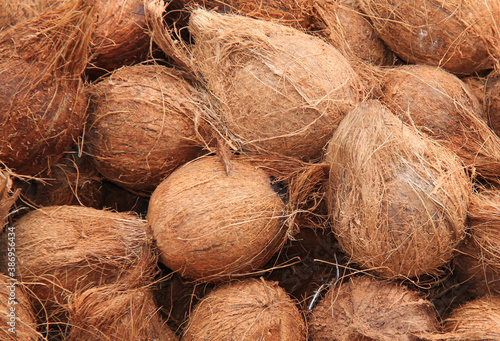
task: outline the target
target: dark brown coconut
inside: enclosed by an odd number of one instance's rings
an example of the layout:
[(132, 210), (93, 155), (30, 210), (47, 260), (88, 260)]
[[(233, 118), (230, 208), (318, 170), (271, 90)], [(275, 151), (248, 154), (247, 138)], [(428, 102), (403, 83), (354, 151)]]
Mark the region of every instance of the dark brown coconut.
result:
[(345, 252), (351, 256), (352, 261), (385, 277), (413, 277), (425, 274), (437, 274), (442, 266), (448, 263), (454, 255), (454, 249), (465, 236), (465, 222), (471, 183), (457, 157), (451, 152), (404, 123), (377, 101), (370, 101), (360, 105), (345, 117), (334, 134), (327, 148), (326, 160), (330, 167), (327, 198), (333, 230)]
[[(22, 284), (15, 279), (0, 272), (0, 340), (25, 341), (34, 341), (39, 340), (39, 335), (36, 330), (36, 325), (31, 305), (26, 294), (22, 288)], [(7, 250), (2, 249), (2, 252), (7, 252)]]
[(492, 71), (488, 76), (486, 81), (485, 98), (485, 106), (488, 123), (492, 130), (500, 137), (500, 75), (498, 71)]
[(450, 341), (468, 340), (469, 341), (491, 341), (500, 339), (500, 296), (487, 296), (469, 302), (454, 310), (450, 317), (444, 321), (444, 328), (446, 332), (440, 339)]
[[(26, 284), (33, 299), (38, 316), (43, 319), (62, 312), (68, 296), (77, 291), (108, 283), (120, 283), (124, 287), (135, 287), (144, 285), (151, 278), (156, 260), (150, 249), (150, 244), (145, 232), (145, 222), (134, 215), (100, 210), (79, 206), (51, 206), (27, 213), (14, 223), (18, 278)], [(5, 233), (0, 240), (0, 245), (3, 250), (9, 242)], [(0, 271), (7, 263), (5, 259), (1, 259)]]
[(362, 99), (362, 87), (358, 77), (347, 60), (334, 47), (318, 38), (288, 27), (268, 22), (235, 15), (225, 15), (196, 9), (191, 15), (189, 27), (195, 42), (193, 55), (196, 60), (195, 66), (207, 82), (207, 88), (212, 94), (220, 107), (220, 113), (211, 119), (221, 132), (227, 134), (240, 149), (297, 157), (304, 160), (319, 158), (322, 153), (322, 149), (346, 112)]
[(309, 317), (309, 340), (314, 341), (368, 341), (390, 341), (394, 340), (405, 341), (423, 340), (425, 335), (436, 333), (439, 325), (435, 311), (431, 302), (423, 298), (421, 294), (397, 283), (383, 280), (379, 280), (366, 276), (354, 277), (329, 289), (328, 293), (313, 310)]
[(380, 38), (384, 40), (392, 51), (409, 63), (424, 64), (440, 66), (456, 74), (471, 74), (476, 71), (487, 69), (493, 65), (493, 60), (499, 56), (499, 47), (500, 33), (498, 25), (500, 21), (500, 3), (495, 0), (476, 1), (444, 0), (437, 1), (427, 0), (403, 1), (385, 0), (359, 0), (360, 6), (371, 20)]
[(182, 340), (186, 341), (207, 340), (260, 340), (265, 341), (277, 340), (287, 341), (295, 340), (306, 341), (306, 329), (304, 320), (294, 302), (282, 288), (275, 282), (265, 281), (261, 279), (247, 279), (240, 282), (230, 282), (215, 289), (206, 296), (196, 305), (189, 318)]
[(121, 341), (125, 340), (144, 341), (154, 340), (159, 341), (173, 341), (178, 340), (177, 336), (163, 321), (155, 304), (151, 290), (147, 287), (143, 287), (124, 290), (118, 286), (110, 284), (75, 293), (69, 300), (69, 306), (71, 331), (67, 340), (72, 341), (88, 340), (103, 341)]
[(478, 175), (489, 180), (497, 181), (500, 173), (500, 140), (488, 126), (487, 122), (483, 119), (482, 108), (476, 97), (470, 92), (468, 88), (459, 78), (444, 70), (436, 67), (421, 65), (408, 65), (387, 70), (381, 81), (383, 95), (381, 100), (403, 121), (416, 127), (453, 151), (464, 161), (467, 166), (474, 168)]
[(84, 145), (88, 153), (93, 159), (100, 173), (106, 178), (126, 188), (136, 191), (151, 191), (176, 168), (201, 154), (202, 148), (197, 136), (197, 124), (203, 116), (203, 95), (183, 78), (182, 73), (166, 66), (154, 65), (138, 65), (121, 68), (89, 88), (92, 103), (88, 113), (87, 129)]
[(80, 76), (84, 69), (88, 58), (92, 18), (92, 9), (88, 2), (81, 0), (67, 0), (56, 8), (48, 11), (33, 19), (22, 22), (0, 33), (0, 124), (2, 128), (0, 135), (0, 160), (19, 174), (33, 175), (48, 168), (60, 158), (82, 131), (85, 114), (85, 106)]
[(271, 185), (270, 177), (262, 170), (242, 161), (231, 159), (229, 174), (218, 157), (210, 156), (193, 161), (176, 170), (158, 186), (151, 196), (147, 218), (153, 236), (161, 253), (160, 260), (170, 268), (187, 278), (208, 281), (214, 281), (251, 272), (266, 263), (287, 239), (287, 232), (283, 222), (285, 205)]

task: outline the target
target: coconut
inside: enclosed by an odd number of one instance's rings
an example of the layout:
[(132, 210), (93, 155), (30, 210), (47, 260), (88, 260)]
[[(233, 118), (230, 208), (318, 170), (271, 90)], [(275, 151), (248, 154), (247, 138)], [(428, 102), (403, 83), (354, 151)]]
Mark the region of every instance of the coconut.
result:
[(444, 322), (444, 328), (446, 332), (441, 338), (450, 341), (466, 340), (470, 341), (497, 340), (500, 338), (500, 296), (486, 296), (469, 302), (454, 310), (452, 314)]
[(496, 71), (492, 71), (488, 76), (486, 81), (485, 98), (485, 104), (487, 120), (489, 125), (494, 132), (500, 137), (500, 74)]
[(94, 161), (98, 170), (105, 178), (131, 190), (147, 192), (151, 191), (176, 168), (200, 155), (202, 150), (202, 142), (198, 142), (196, 122), (203, 116), (203, 94), (191, 85), (182, 77), (182, 73), (166, 66), (154, 65), (138, 65), (121, 68), (89, 88), (92, 103), (88, 112), (87, 131), (85, 137), (85, 149)]
[(468, 74), (489, 68), (493, 65), (493, 60), (499, 56), (499, 48), (500, 32), (497, 24), (500, 20), (500, 4), (497, 0), (474, 1), (466, 1), (454, 0), (440, 1), (422, 0), (407, 2), (388, 0), (359, 0), (360, 7), (370, 18), (380, 38), (384, 40), (391, 50), (408, 63), (424, 64), (440, 66), (455, 74)]
[(273, 190), (270, 177), (266, 172), (253, 166), (249, 163), (232, 159), (228, 174), (223, 163), (215, 156), (208, 156), (196, 160), (177, 169), (158, 186), (151, 196), (147, 217), (150, 230), (160, 251), (160, 259), (164, 264), (184, 277), (204, 281), (216, 281), (248, 273), (265, 264), (287, 239), (287, 231), (283, 223), (285, 205), (278, 194)]
[(388, 107), (404, 121), (414, 126), (455, 152), (465, 163), (476, 171), (477, 175), (489, 180), (498, 182), (498, 176), (500, 172), (500, 140), (488, 126), (487, 122), (483, 119), (482, 108), (476, 97), (471, 93), (466, 85), (457, 77), (442, 69), (430, 66), (420, 65), (409, 65), (389, 69), (381, 79), (381, 83), (383, 95), (382, 100)]
[(88, 58), (92, 16), (92, 9), (86, 0), (67, 0), (56, 8), (45, 12), (38, 17), (20, 23), (0, 33), (0, 121), (2, 128), (0, 135), (0, 160), (19, 174), (34, 175), (54, 164), (72, 144), (74, 139), (81, 133), (85, 116), (85, 101), (82, 91), (82, 81), (80, 77), (85, 67)]
[(456, 155), (417, 131), (411, 126), (406, 125), (378, 101), (373, 100), (359, 105), (345, 117), (334, 134), (327, 148), (326, 161), (330, 166), (327, 197), (332, 228), (341, 246), (354, 262), (385, 277), (414, 277), (426, 274), (436, 274), (453, 258), (455, 247), (465, 238), (467, 205), (471, 187), (471, 182)]
[(304, 320), (294, 302), (290, 297), (277, 283), (254, 278), (236, 282), (231, 282), (223, 285), (213, 290), (199, 302), (191, 313), (182, 340), (186, 341), (207, 340), (306, 340), (306, 329)]
[(109, 284), (74, 293), (69, 300), (69, 306), (71, 331), (67, 340), (73, 341), (84, 340), (101, 340), (111, 341), (131, 340), (146, 341), (150, 340), (165, 341), (179, 340), (177, 336), (166, 324), (161, 317), (154, 301), (152, 291), (147, 287), (134, 288), (125, 290), (113, 284)]
[(206, 85), (218, 104), (220, 113), (210, 119), (220, 132), (225, 132), (240, 150), (285, 155), (307, 160), (319, 158), (325, 145), (345, 113), (363, 98), (362, 88), (359, 78), (345, 57), (334, 47), (320, 39), (286, 26), (236, 15), (225, 15), (198, 9), (191, 14), (189, 28), (194, 38), (195, 44), (192, 53), (195, 59), (194, 66), (206, 80)]
[(381, 280), (366, 276), (352, 277), (346, 281), (330, 288), (326, 295), (313, 310), (309, 317), (309, 336), (311, 341), (322, 340), (336, 340), (340, 341), (363, 340), (385, 341), (396, 340), (406, 341), (415, 340), (422, 340), (425, 335), (430, 335), (438, 331), (438, 322), (434, 307), (431, 302), (423, 298), (419, 292), (412, 290), (405, 286), (385, 280)]
[[(5, 340), (34, 341), (39, 340), (39, 335), (36, 330), (36, 325), (31, 305), (28, 298), (23, 289), (22, 284), (18, 282), (14, 277), (10, 277), (0, 272), (0, 339)], [(7, 254), (7, 250), (1, 250)]]
[[(64, 312), (64, 306), (68, 296), (74, 292), (108, 283), (120, 283), (126, 288), (141, 286), (152, 278), (156, 260), (150, 249), (150, 244), (145, 232), (145, 222), (135, 215), (101, 210), (79, 206), (50, 206), (27, 213), (14, 223), (17, 262), (16, 269), (18, 278), (26, 284), (33, 299), (37, 314), (42, 320), (46, 317), (50, 320), (54, 316)], [(5, 233), (0, 240), (1, 249), (5, 249), (8, 241)], [(3, 258), (0, 270), (8, 263)]]

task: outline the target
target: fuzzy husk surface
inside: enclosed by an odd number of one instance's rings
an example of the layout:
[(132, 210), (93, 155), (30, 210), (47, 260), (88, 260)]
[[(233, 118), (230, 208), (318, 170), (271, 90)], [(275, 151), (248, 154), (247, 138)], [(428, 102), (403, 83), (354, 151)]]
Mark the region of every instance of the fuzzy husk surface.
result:
[(291, 298), (276, 282), (253, 278), (239, 281), (226, 283), (213, 290), (199, 302), (191, 313), (183, 335), (182, 340), (188, 341), (203, 340), (218, 340), (222, 341), (237, 340), (287, 340), (305, 341), (307, 333), (304, 318)]
[(418, 292), (398, 283), (374, 278), (367, 276), (359, 276), (350, 278), (330, 288), (326, 295), (313, 310), (308, 319), (309, 331), (309, 340), (314, 341), (360, 341), (365, 340), (388, 341), (396, 340), (403, 341), (425, 340), (424, 335), (429, 335), (438, 331), (439, 325), (435, 310), (431, 302), (427, 300)]
[(20, 189), (13, 189), (13, 182), (11, 177), (7, 171), (0, 170), (0, 232), (1, 234), (8, 221), (9, 214), (13, 206), (18, 198), (20, 194)]
[[(132, 214), (100, 210), (81, 206), (50, 206), (26, 213), (13, 224), (16, 236), (17, 278), (25, 283), (33, 302), (38, 318), (48, 319), (65, 313), (68, 296), (78, 290), (82, 290), (108, 283), (119, 283), (125, 288), (142, 286), (150, 280), (153, 275), (156, 259), (150, 248), (150, 242), (145, 231), (145, 221)], [(0, 238), (0, 246), (4, 250), (9, 243), (5, 232)], [(6, 262), (4, 254), (0, 254), (1, 261), (0, 270), (5, 271)]]
[(485, 98), (484, 102), (487, 120), (489, 125), (494, 132), (500, 137), (500, 75), (498, 71), (492, 71), (488, 76), (486, 80), (485, 91)]
[(167, 66), (139, 65), (122, 67), (109, 76), (88, 88), (91, 103), (88, 112), (87, 128), (84, 145), (86, 151), (92, 158), (99, 172), (107, 179), (125, 188), (140, 192), (152, 192), (157, 185), (176, 168), (200, 155), (202, 151), (202, 143), (198, 138), (198, 123), (204, 116), (203, 93), (185, 80), (181, 72)]
[(245, 151), (285, 155), (307, 160), (320, 158), (323, 148), (343, 116), (363, 97), (363, 88), (358, 76), (346, 58), (335, 48), (321, 39), (286, 26), (236, 15), (225, 15), (199, 9), (193, 11), (190, 18), (189, 29), (195, 43), (192, 52), (194, 68), (201, 74), (219, 110), (210, 120), (220, 134), (227, 135), (234, 145)]
[(160, 184), (152, 194), (147, 215), (148, 226), (160, 251), (160, 261), (186, 278), (208, 281), (217, 281), (251, 272), (265, 264), (287, 239), (287, 230), (284, 225), (284, 215), (285, 205), (278, 194), (272, 188), (270, 178), (266, 172), (248, 163), (234, 159), (230, 161), (230, 168), (226, 168), (217, 156), (206, 156), (189, 163), (176, 170)]
[(477, 98), (459, 78), (443, 69), (424, 65), (405, 65), (386, 70), (381, 79), (381, 86), (383, 94), (381, 100), (403, 121), (418, 128), (418, 129), (453, 151), (480, 177), (497, 182), (500, 171), (500, 139), (492, 131), (484, 118), (483, 109)]
[(86, 340), (105, 341), (120, 341), (124, 340), (145, 341), (153, 340), (162, 341), (177, 341), (178, 337), (161, 318), (159, 310), (154, 301), (152, 292), (149, 287), (142, 287), (125, 289), (113, 284), (109, 284), (74, 293), (68, 300), (71, 330), (67, 340), (72, 341)]
[(23, 1), (15, 0), (2, 0), (0, 3), (0, 31), (14, 25), (20, 22), (31, 19), (39, 15), (44, 11), (53, 5), (57, 4), (57, 0), (27, 0)]
[(60, 158), (82, 131), (85, 115), (85, 102), (82, 90), (82, 81), (80, 77), (85, 67), (89, 53), (89, 48), (92, 19), (92, 6), (83, 0), (68, 0), (32, 19), (20, 23), (0, 32), (0, 124), (2, 128), (0, 135), (0, 157), (5, 164), (19, 174), (34, 175), (49, 167)]
[(455, 74), (468, 74), (490, 68), (496, 63), (499, 55), (500, 28), (498, 24), (500, 20), (500, 3), (495, 0), (478, 1), (444, 0), (435, 1), (431, 0), (402, 1), (388, 0), (360, 0), (358, 4), (372, 22), (380, 38), (384, 40), (391, 50), (408, 63), (440, 66)]
[(436, 274), (454, 257), (454, 250), (465, 236), (467, 206), (471, 189), (471, 182), (458, 158), (450, 151), (421, 134), (411, 126), (406, 125), (378, 101), (372, 100), (361, 104), (346, 116), (334, 134), (327, 148), (326, 161), (331, 166), (327, 188), (327, 201), (333, 230), (342, 247), (355, 263), (385, 277), (414, 277), (426, 274)]

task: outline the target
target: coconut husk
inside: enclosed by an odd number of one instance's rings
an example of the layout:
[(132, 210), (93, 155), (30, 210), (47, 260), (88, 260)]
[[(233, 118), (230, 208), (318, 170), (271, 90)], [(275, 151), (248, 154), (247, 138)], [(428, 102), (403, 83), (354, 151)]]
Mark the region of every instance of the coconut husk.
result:
[(20, 189), (13, 189), (13, 182), (8, 172), (0, 169), (0, 234), (3, 230), (7, 223), (8, 217), (12, 207), (14, 205), (20, 194)]
[(477, 98), (482, 109), (478, 114), (482, 115), (483, 119), (487, 120), (487, 116), (485, 104), (486, 90), (486, 78), (478, 75), (473, 75), (461, 78), (463, 82), (468, 88), (469, 91)]
[(277, 283), (254, 278), (225, 284), (213, 290), (197, 304), (191, 314), (183, 335), (182, 340), (188, 341), (201, 340), (306, 340), (306, 328), (303, 317), (297, 308), (295, 303)]
[(34, 175), (48, 168), (61, 158), (66, 150), (70, 148), (77, 136), (81, 133), (85, 116), (85, 100), (83, 96), (81, 75), (87, 62), (92, 25), (92, 7), (87, 1), (79, 0), (63, 1), (57, 8), (47, 10), (38, 17), (20, 23), (0, 33), (0, 104), (1, 110), (0, 159), (17, 173), (25, 175)]
[(319, 38), (301, 32), (290, 27), (236, 15), (225, 15), (199, 9), (192, 11), (189, 28), (195, 42), (192, 54), (196, 61), (195, 68), (206, 79), (206, 87), (213, 96), (219, 112), (209, 119), (222, 135), (227, 135), (234, 145), (241, 150), (265, 154), (276, 154), (294, 157), (304, 160), (312, 160), (320, 157), (325, 144), (346, 112), (363, 98), (363, 90), (359, 78), (345, 57), (336, 49)]
[(422, 65), (407, 65), (387, 70), (381, 81), (383, 94), (382, 101), (405, 122), (414, 126), (453, 151), (480, 177), (495, 182), (499, 182), (500, 166), (500, 139), (492, 132), (487, 123), (482, 117), (482, 108), (476, 97), (469, 90), (461, 80), (452, 74), (440, 68)]
[(20, 22), (31, 19), (38, 16), (45, 10), (57, 4), (57, 1), (53, 0), (28, 0), (24, 1), (14, 0), (0, 0), (0, 31), (14, 25)]
[(458, 0), (437, 1), (425, 0), (406, 2), (387, 0), (360, 0), (359, 5), (371, 20), (379, 36), (388, 46), (391, 50), (408, 63), (439, 66), (455, 74), (471, 74), (476, 71), (487, 69), (498, 63), (500, 32), (497, 24), (500, 20), (500, 4), (495, 0), (465, 2)]
[(227, 175), (223, 164), (217, 156), (208, 156), (196, 160), (181, 167), (175, 171), (160, 184), (153, 193), (150, 200), (147, 219), (150, 230), (160, 251), (160, 261), (184, 277), (200, 281), (218, 281), (250, 273), (265, 264), (283, 244), (288, 236), (284, 223), (285, 204), (272, 187), (269, 175), (246, 162), (235, 160), (231, 160), (231, 172)]
[[(35, 341), (39, 340), (39, 335), (36, 330), (36, 325), (31, 305), (21, 283), (20, 283), (13, 277), (0, 273), (0, 339), (3, 340)], [(7, 253), (6, 249), (2, 251)]]
[(199, 138), (198, 126), (204, 115), (203, 93), (188, 83), (181, 72), (169, 67), (158, 65), (135, 65), (121, 68), (108, 77), (88, 88), (91, 101), (89, 110), (84, 145), (86, 151), (92, 158), (99, 172), (108, 180), (133, 191), (151, 193), (158, 184), (175, 169), (198, 156), (202, 153), (203, 143)]
[[(151, 280), (156, 262), (156, 258), (150, 248), (150, 242), (145, 233), (145, 222), (134, 215), (101, 210), (80, 206), (51, 206), (32, 211), (22, 216), (13, 226), (16, 236), (17, 277), (25, 283), (32, 298), (37, 316), (42, 320), (51, 320), (56, 317), (64, 321), (65, 306), (68, 296), (78, 290), (82, 290), (109, 283), (118, 283), (127, 289), (141, 286)], [(8, 241), (5, 233), (0, 240), (0, 244), (3, 249)], [(2, 259), (3, 266), (8, 263)]]
[(484, 102), (487, 119), (487, 121), (492, 130), (496, 133), (497, 136), (500, 136), (500, 116), (499, 112), (500, 108), (500, 76), (498, 71), (492, 71), (488, 76), (486, 80)]
[(69, 300), (69, 306), (71, 331), (67, 339), (71, 341), (88, 340), (117, 341), (128, 340), (147, 341), (151, 340), (166, 341), (179, 340), (175, 333), (168, 327), (159, 314), (159, 309), (156, 307), (151, 289), (147, 287), (142, 287), (125, 290), (117, 285), (109, 284), (74, 293)]
[(397, 283), (385, 280), (381, 280), (366, 276), (352, 277), (330, 288), (326, 295), (309, 316), (309, 337), (310, 341), (321, 340), (355, 341), (368, 340), (384, 341), (397, 340), (426, 340), (425, 335), (431, 335), (438, 331), (439, 325), (435, 310), (431, 302), (423, 298), (420, 293)]
[(440, 273), (440, 268), (446, 265), (455, 254), (454, 249), (465, 238), (467, 205), (472, 185), (463, 166), (453, 153), (417, 131), (412, 126), (406, 125), (378, 101), (370, 101), (360, 105), (345, 117), (334, 134), (327, 148), (326, 160), (331, 166), (327, 189), (327, 197), (333, 230), (345, 252), (351, 256), (353, 262), (384, 277), (412, 278), (426, 274), (435, 275)]

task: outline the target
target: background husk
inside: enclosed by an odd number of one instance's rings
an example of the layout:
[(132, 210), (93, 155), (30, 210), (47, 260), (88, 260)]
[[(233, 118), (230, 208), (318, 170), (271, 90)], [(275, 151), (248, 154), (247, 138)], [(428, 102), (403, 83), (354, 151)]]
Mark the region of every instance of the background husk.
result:
[(492, 71), (486, 79), (485, 90), (484, 102), (487, 119), (489, 125), (494, 132), (499, 136), (500, 136), (500, 76), (498, 71)]
[(327, 148), (326, 161), (331, 166), (327, 189), (327, 197), (332, 228), (345, 252), (351, 256), (352, 261), (385, 277), (414, 277), (426, 274), (436, 274), (454, 257), (454, 250), (465, 236), (467, 206), (471, 189), (471, 180), (466, 176), (463, 166), (453, 153), (429, 139), (410, 126), (406, 125), (378, 101), (370, 101), (359, 105), (345, 117), (334, 134)]
[(305, 341), (307, 333), (304, 319), (294, 302), (282, 288), (275, 282), (252, 278), (240, 281), (227, 283), (213, 290), (199, 302), (191, 313), (183, 335), (182, 340), (188, 341), (201, 340), (296, 340)]

